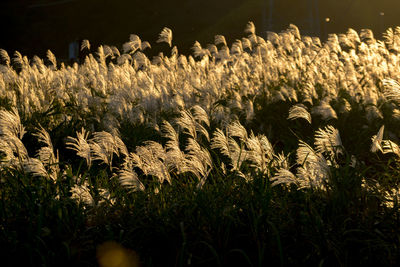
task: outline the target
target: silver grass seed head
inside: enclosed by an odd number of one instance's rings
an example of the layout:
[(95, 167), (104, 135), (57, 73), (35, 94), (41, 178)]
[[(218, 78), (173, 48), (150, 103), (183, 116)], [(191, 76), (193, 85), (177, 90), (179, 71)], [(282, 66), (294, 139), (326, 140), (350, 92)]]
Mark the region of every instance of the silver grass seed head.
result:
[(57, 68), (57, 63), (55, 55), (49, 50), (47, 50), (46, 56), (47, 54), (47, 59), (52, 63), (53, 67), (53, 68)]
[(229, 147), (229, 140), (222, 130), (217, 128), (214, 132), (211, 141), (211, 148), (220, 150), (221, 153), (226, 156), (230, 157), (231, 155)]
[(291, 184), (297, 184), (298, 182), (296, 176), (290, 171), (286, 169), (282, 168), (277, 171), (277, 172), (271, 179), (272, 184), (271, 185), (272, 187), (276, 186), (280, 184), (283, 184), (287, 186)]
[(43, 164), (39, 159), (34, 158), (31, 158), (24, 160), (22, 164), (24, 171), (31, 174), (35, 177), (45, 177), (55, 180), (55, 177), (50, 176), (45, 168)]
[(159, 37), (156, 42), (158, 43), (163, 42), (167, 43), (171, 48), (172, 46), (172, 30), (166, 27), (164, 27), (162, 31), (159, 35)]
[(3, 62), (4, 60), (4, 63), (8, 66), (10, 64), (11, 60), (6, 50), (2, 49), (0, 49), (0, 57)]
[(214, 40), (214, 44), (216, 45), (218, 45), (222, 44), (223, 46), (227, 46), (227, 43), (225, 37), (222, 35), (215, 35)]
[(316, 151), (319, 153), (327, 153), (331, 155), (333, 158), (333, 156), (337, 156), (339, 154), (343, 154), (343, 148), (340, 136), (339, 131), (332, 126), (330, 125), (329, 125), (324, 128), (321, 128), (316, 131), (315, 138), (315, 143)]
[(68, 149), (71, 149), (76, 151), (78, 156), (79, 156), (85, 159), (89, 168), (91, 165), (91, 150), (90, 146), (88, 142), (88, 138), (90, 134), (90, 132), (88, 132), (83, 128), (82, 127), (81, 132), (76, 132), (77, 137), (75, 138), (71, 137), (67, 137), (67, 142), (66, 144)]
[(70, 191), (72, 193), (71, 198), (75, 200), (79, 203), (81, 202), (89, 206), (94, 206), (95, 203), (93, 198), (90, 192), (90, 190), (86, 181), (84, 184), (80, 185), (77, 184), (72, 187)]
[(80, 50), (83, 51), (85, 49), (86, 49), (90, 50), (91, 46), (89, 41), (86, 39), (82, 41)]
[(136, 191), (144, 191), (145, 188), (143, 184), (139, 179), (137, 175), (132, 169), (124, 168), (118, 172), (118, 176), (120, 184), (124, 187), (131, 191), (135, 192)]
[(382, 146), (381, 145), (383, 138), (384, 128), (384, 124), (379, 130), (376, 136), (375, 134), (371, 139), (372, 143), (370, 151), (373, 153), (376, 153), (379, 149), (379, 151), (383, 152)]
[(252, 35), (256, 33), (256, 29), (254, 23), (251, 21), (250, 20), (247, 24), (245, 29), (244, 32), (250, 35)]
[(287, 119), (292, 120), (296, 119), (301, 118), (305, 119), (310, 125), (311, 123), (311, 114), (308, 112), (307, 107), (302, 104), (298, 104), (293, 106), (289, 109), (289, 113)]
[(393, 153), (400, 157), (400, 149), (398, 145), (392, 141), (390, 140), (383, 140), (382, 143), (382, 153), (385, 154), (389, 153)]
[(13, 135), (21, 140), (22, 138), (26, 132), (25, 129), (22, 124), (21, 121), (17, 108), (13, 107), (11, 111), (4, 110), (4, 109), (0, 110), (0, 135)]

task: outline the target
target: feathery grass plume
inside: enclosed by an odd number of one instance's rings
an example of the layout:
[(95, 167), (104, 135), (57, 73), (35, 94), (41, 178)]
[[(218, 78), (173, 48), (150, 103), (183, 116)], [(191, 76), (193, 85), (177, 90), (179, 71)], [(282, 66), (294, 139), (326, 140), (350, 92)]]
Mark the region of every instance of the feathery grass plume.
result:
[(54, 69), (57, 69), (57, 63), (55, 55), (49, 50), (47, 50), (46, 56), (47, 54), (47, 58), (52, 64)]
[(227, 156), (230, 160), (233, 167), (232, 170), (236, 170), (240, 172), (240, 167), (242, 166), (243, 162), (247, 160), (248, 155), (248, 151), (246, 151), (244, 147), (239, 145), (233, 138), (224, 134), (223, 131), (217, 128), (213, 134), (213, 138), (211, 139), (211, 143), (210, 147), (213, 149), (218, 149), (221, 153), (223, 155)]
[(339, 131), (332, 126), (330, 125), (329, 125), (324, 128), (320, 128), (316, 131), (314, 144), (316, 148), (317, 153), (328, 153), (333, 159), (333, 157), (338, 155), (339, 154), (343, 154), (343, 148), (340, 136)]
[(229, 136), (236, 137), (238, 137), (243, 143), (247, 142), (248, 138), (248, 136), (246, 128), (242, 125), (241, 125), (239, 121), (235, 121), (230, 124), (229, 124), (227, 128), (228, 130)]
[[(14, 159), (15, 158), (13, 149), (8, 142), (1, 137), (0, 138), (0, 163), (6, 162), (4, 163), (6, 163)], [(1, 163), (0, 165), (1, 167)]]
[(400, 157), (400, 149), (398, 145), (390, 140), (382, 140), (382, 146), (381, 144), (382, 152), (383, 154), (392, 153), (393, 153)]
[(100, 64), (105, 66), (106, 64), (106, 57), (103, 46), (101, 44), (98, 48), (97, 52), (98, 60)]
[(136, 69), (143, 69), (143, 67), (144, 67), (148, 68), (151, 64), (150, 60), (148, 59), (144, 53), (140, 52), (136, 52), (133, 56)]
[(197, 139), (197, 132), (198, 132), (204, 136), (205, 136), (208, 141), (209, 141), (209, 135), (207, 129), (200, 123), (202, 122), (208, 125), (209, 125), (209, 121), (207, 113), (199, 106), (195, 107), (194, 105), (193, 110), (194, 115), (190, 112), (186, 110), (181, 111), (180, 113), (180, 117), (175, 120), (176, 124), (177, 124), (181, 127), (182, 127), (184, 133), (189, 135), (194, 138)]
[(167, 167), (165, 162), (167, 155), (162, 145), (156, 142), (152, 141), (147, 141), (144, 146), (140, 146), (136, 148), (136, 153), (130, 153), (130, 156), (133, 166), (141, 169), (145, 175), (150, 175), (154, 176), (158, 178), (161, 185), (165, 181), (171, 184), (171, 178)]
[(293, 35), (296, 39), (301, 40), (301, 37), (300, 32), (297, 26), (293, 24), (290, 24), (287, 30), (289, 32)]
[(218, 52), (217, 58), (223, 62), (224, 63), (228, 62), (231, 58), (230, 51), (228, 47), (227, 46), (223, 46)]
[(197, 137), (196, 128), (196, 124), (194, 119), (192, 115), (189, 111), (185, 110), (184, 110), (180, 112), (180, 117), (176, 119), (176, 124), (182, 127), (184, 133), (187, 134), (196, 139)]
[(107, 165), (111, 167), (112, 161), (112, 157), (113, 153), (114, 152), (110, 151), (109, 143), (103, 144), (105, 143), (100, 144), (92, 141), (93, 140), (89, 140), (89, 144), (92, 157), (92, 160), (97, 160), (101, 161)]
[(144, 41), (141, 43), (140, 50), (143, 51), (148, 48), (151, 49), (151, 45), (148, 41)]
[(296, 104), (289, 109), (289, 113), (287, 119), (292, 120), (299, 119), (297, 118), (302, 118), (306, 120), (310, 125), (311, 123), (311, 114), (308, 112), (307, 107), (302, 104)]
[(177, 57), (179, 53), (178, 50), (177, 46), (174, 46), (171, 51), (171, 57)]
[(231, 49), (231, 54), (235, 55), (239, 55), (243, 53), (243, 48), (241, 40), (238, 40), (238, 39), (232, 44)]
[(211, 167), (212, 167), (212, 160), (210, 155), (207, 149), (202, 148), (198, 142), (194, 139), (193, 138), (189, 138), (187, 141), (187, 145), (186, 145), (185, 149), (188, 154), (193, 157), (197, 157), (204, 166)]
[(204, 123), (209, 127), (210, 125), (209, 118), (207, 113), (202, 107), (198, 105), (194, 105), (191, 109), (193, 117), (196, 121), (200, 123)]
[(249, 151), (247, 159), (252, 162), (254, 167), (263, 173), (267, 172), (267, 165), (273, 158), (274, 154), (272, 146), (266, 136), (262, 135), (255, 136), (252, 132), (246, 142), (246, 146), (247, 146)]
[(207, 55), (211, 56), (210, 51), (206, 49), (203, 49), (201, 45), (198, 41), (196, 41), (193, 46), (192, 48), (194, 56), (200, 58), (202, 58)]
[(303, 165), (308, 162), (318, 162), (321, 156), (316, 153), (308, 144), (301, 140), (300, 139), (299, 147), (296, 151), (296, 160), (297, 164), (302, 165)]
[(128, 155), (128, 152), (126, 147), (122, 140), (115, 133), (114, 135), (110, 133), (103, 131), (99, 132), (97, 132), (93, 133), (93, 137), (91, 141), (99, 144), (104, 147), (105, 151), (107, 151), (107, 153), (111, 155), (113, 153), (117, 155), (118, 156), (120, 156), (121, 151), (124, 155)]
[(394, 37), (395, 35), (392, 27), (388, 28), (383, 34), (383, 38), (385, 42), (388, 46), (392, 45), (394, 42)]
[(67, 141), (68, 140), (66, 144), (68, 149), (71, 149), (76, 151), (78, 156), (79, 156), (85, 159), (88, 166), (90, 169), (92, 159), (91, 154), (91, 150), (90, 145), (87, 140), (90, 133), (85, 131), (82, 127), (81, 132), (76, 132), (77, 138), (69, 137), (67, 137)]
[(353, 30), (355, 29), (349, 28), (346, 34), (348, 38), (354, 45), (358, 45), (361, 41), (359, 36), (357, 32), (357, 31)]
[(150, 151), (153, 157), (157, 159), (165, 160), (166, 156), (165, 154), (165, 150), (161, 144), (157, 142), (153, 141), (145, 141), (144, 144), (145, 144), (145, 148)]
[(112, 48), (110, 46), (106, 45), (104, 45), (103, 48), (105, 58), (112, 57), (110, 58), (114, 58), (114, 54)]
[(114, 143), (119, 153), (118, 155), (122, 154), (123, 155), (126, 157), (130, 156), (129, 155), (129, 152), (125, 144), (122, 140), (118, 135), (114, 134)]
[(251, 41), (247, 38), (242, 38), (241, 41), (243, 50), (250, 50), (251, 52), (252, 48), (252, 44)]
[(328, 164), (325, 158), (321, 154), (314, 151), (306, 142), (300, 141), (299, 146), (296, 152), (296, 163), (302, 166), (297, 169), (297, 176), (300, 184), (299, 189), (303, 188), (312, 187), (323, 189), (330, 176), (330, 169)]
[(392, 79), (384, 79), (383, 81), (384, 91), (383, 93), (385, 97), (389, 100), (391, 100), (397, 103), (400, 103), (400, 86), (398, 82)]
[(246, 161), (248, 158), (248, 152), (244, 147), (244, 146), (238, 144), (233, 138), (229, 137), (228, 139), (229, 143), (229, 148), (231, 157), (231, 161), (233, 165), (233, 170), (240, 170), (241, 167), (244, 161)]
[(350, 49), (354, 49), (356, 48), (354, 43), (350, 40), (346, 34), (339, 34), (338, 37), (340, 46), (344, 49), (348, 50)]
[(297, 164), (304, 166), (311, 167), (316, 167), (316, 171), (317, 171), (324, 174), (329, 174), (330, 172), (328, 164), (325, 158), (319, 153), (318, 153), (313, 149), (306, 143), (300, 140), (299, 147), (296, 152), (296, 160)]
[(289, 163), (289, 155), (285, 155), (282, 151), (281, 153), (275, 154), (273, 160), (272, 164), (271, 166), (276, 170), (281, 168), (285, 169), (289, 169), (290, 168)]
[(86, 49), (90, 50), (91, 46), (89, 41), (86, 39), (84, 39), (81, 44), (81, 46), (80, 50), (83, 51), (85, 49)]
[(212, 167), (212, 161), (209, 151), (201, 147), (195, 139), (189, 138), (185, 149), (189, 155), (186, 156), (187, 160), (186, 164), (187, 168), (187, 171), (192, 172), (199, 180), (198, 188), (201, 188), (204, 184), (207, 177)]
[(244, 32), (250, 35), (254, 35), (256, 31), (256, 29), (254, 23), (251, 21), (250, 20), (247, 24), (245, 29)]
[(56, 156), (54, 154), (54, 150), (52, 142), (49, 134), (40, 124), (37, 129), (37, 133), (33, 134), (33, 135), (37, 137), (39, 142), (45, 145), (44, 147), (41, 147), (37, 153), (37, 157), (44, 163), (49, 165), (52, 164), (56, 163), (58, 160)]
[(21, 68), (24, 64), (24, 62), (23, 57), (20, 52), (16, 51), (14, 52), (14, 56), (12, 60), (14, 64), (20, 65)]
[(18, 111), (16, 107), (13, 107), (11, 111), (9, 111), (2, 109), (0, 111), (0, 135), (12, 135), (20, 139), (22, 139), (25, 133), (25, 129), (22, 124), (21, 121)]
[(280, 45), (280, 40), (281, 40), (280, 36), (276, 33), (275, 32), (267, 31), (267, 40), (273, 44), (273, 45), (278, 46)]
[(156, 42), (158, 43), (163, 42), (167, 43), (171, 48), (172, 46), (172, 30), (166, 27), (164, 27), (162, 31), (159, 35), (159, 37)]
[(361, 29), (359, 37), (360, 36), (361, 41), (367, 44), (370, 44), (375, 43), (376, 39), (375, 41), (374, 35), (372, 31), (373, 30), (367, 29)]
[(114, 205), (116, 200), (114, 199), (116, 198), (112, 198), (109, 190), (104, 188), (98, 188), (99, 198), (98, 204), (100, 205), (104, 203), (105, 204), (107, 204)]
[(399, 52), (400, 48), (400, 36), (399, 31), (400, 29), (397, 25), (394, 32), (392, 28), (390, 28), (383, 34), (384, 42), (386, 45), (389, 51), (394, 52)]
[(311, 165), (308, 165), (297, 168), (297, 172), (296, 174), (298, 181), (298, 188), (296, 189), (300, 190), (305, 188), (322, 189), (322, 190), (326, 189), (326, 187), (327, 177), (321, 173), (319, 169), (315, 169), (315, 167)]
[(9, 65), (11, 61), (11, 60), (6, 50), (2, 49), (0, 49), (0, 58), (3, 62), (4, 60), (5, 65), (9, 66)]
[(135, 34), (131, 34), (129, 38), (129, 42), (127, 42), (123, 44), (123, 52), (126, 53), (130, 54), (136, 52), (136, 50), (140, 49), (142, 44), (142, 42), (139, 36)]
[(45, 67), (43, 59), (39, 58), (38, 56), (34, 55), (32, 59), (32, 64), (36, 66), (41, 73), (43, 73), (47, 70), (44, 69), (47, 67)]
[(166, 146), (167, 149), (171, 149), (175, 147), (179, 147), (179, 136), (178, 134), (173, 127), (169, 122), (164, 120), (162, 123), (161, 128), (161, 132), (163, 137), (169, 139), (169, 141), (167, 141)]
[(374, 153), (378, 151), (378, 150), (382, 152), (383, 152), (382, 146), (381, 145), (383, 137), (384, 129), (384, 124), (379, 130), (376, 136), (375, 134), (371, 139), (372, 143), (370, 151)]
[(117, 61), (118, 65), (122, 66), (126, 63), (130, 63), (132, 59), (130, 55), (128, 54), (123, 54), (117, 58)]
[(165, 164), (169, 170), (176, 170), (178, 174), (185, 172), (186, 168), (186, 163), (185, 154), (180, 150), (179, 145), (179, 135), (168, 121), (163, 121), (161, 128), (161, 133), (163, 137), (169, 139), (165, 145), (166, 151)]
[(280, 184), (283, 184), (287, 186), (291, 184), (298, 184), (298, 182), (296, 176), (290, 171), (288, 169), (280, 168), (274, 176), (270, 179), (272, 183), (271, 186), (273, 187)]
[(216, 45), (218, 45), (222, 44), (223, 46), (227, 46), (227, 43), (225, 37), (222, 35), (215, 35), (214, 40), (214, 44)]
[(207, 47), (207, 49), (212, 56), (215, 57), (216, 57), (218, 53), (218, 49), (216, 45), (212, 44), (208, 44)]
[(2, 135), (0, 138), (3, 142), (1, 142), (7, 144), (8, 148), (7, 149), (3, 148), (0, 148), (0, 151), (5, 151), (3, 152), (8, 153), (9, 149), (11, 149), (13, 157), (12, 158), (16, 157), (21, 160), (23, 160), (29, 158), (28, 153), (24, 145), (20, 139), (14, 135)]
[(113, 154), (116, 154), (119, 158), (120, 154), (120, 151), (122, 151), (124, 155), (129, 155), (126, 147), (120, 138), (109, 133), (104, 131), (98, 132), (93, 133), (93, 138), (88, 142), (91, 150), (93, 160), (99, 160), (112, 167)]
[(111, 48), (113, 55), (117, 57), (121, 56), (120, 52), (117, 47), (113, 46), (111, 46)]
[(31, 174), (35, 177), (43, 177), (50, 178), (54, 180), (55, 180), (55, 177), (54, 176), (50, 176), (46, 170), (43, 164), (39, 159), (33, 158), (28, 158), (22, 162), (23, 169), (26, 173), (30, 173)]
[(88, 184), (86, 180), (85, 183), (81, 185), (79, 185), (77, 184), (72, 187), (70, 191), (72, 193), (71, 198), (72, 199), (76, 200), (79, 203), (83, 203), (89, 206), (94, 206), (94, 200), (90, 192)]
[(136, 173), (132, 169), (128, 168), (124, 168), (118, 172), (118, 176), (120, 184), (124, 187), (133, 192), (138, 191), (144, 191), (145, 188), (143, 184), (139, 179)]
[[(146, 149), (140, 146), (136, 148), (137, 152), (137, 153), (130, 152), (129, 155), (129, 163), (132, 164), (133, 167), (136, 167), (142, 170), (146, 176), (148, 174), (147, 167), (145, 164), (146, 159), (149, 158), (151, 161), (151, 155), (148, 151), (147, 149), (145, 152), (147, 153), (144, 153), (144, 149)], [(137, 154), (142, 154), (142, 157), (141, 157)]]
[(400, 189), (398, 188), (392, 188), (394, 189), (389, 189), (389, 191), (385, 191), (384, 194), (384, 198), (383, 205), (387, 207), (388, 208), (394, 208), (394, 204), (397, 203), (399, 203), (400, 197)]
[(221, 153), (221, 154), (226, 156), (230, 158), (231, 159), (232, 157), (229, 146), (229, 139), (224, 133), (222, 130), (217, 128), (214, 132), (211, 141), (211, 148), (214, 149), (218, 149)]
[(177, 174), (185, 173), (188, 169), (187, 165), (188, 161), (184, 152), (180, 150), (179, 146), (173, 146), (175, 147), (170, 146), (167, 151), (166, 154), (166, 158), (164, 162), (167, 167), (169, 171), (176, 171)]

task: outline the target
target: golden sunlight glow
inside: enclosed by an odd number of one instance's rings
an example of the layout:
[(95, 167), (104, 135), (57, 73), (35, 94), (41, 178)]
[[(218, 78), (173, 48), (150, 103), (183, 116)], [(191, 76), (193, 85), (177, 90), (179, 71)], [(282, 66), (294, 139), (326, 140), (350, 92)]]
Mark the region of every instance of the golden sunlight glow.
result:
[(108, 241), (98, 246), (97, 251), (97, 256), (98, 262), (101, 267), (139, 267), (140, 263), (138, 254), (134, 251), (129, 249), (124, 248), (124, 247), (116, 242), (112, 241)]

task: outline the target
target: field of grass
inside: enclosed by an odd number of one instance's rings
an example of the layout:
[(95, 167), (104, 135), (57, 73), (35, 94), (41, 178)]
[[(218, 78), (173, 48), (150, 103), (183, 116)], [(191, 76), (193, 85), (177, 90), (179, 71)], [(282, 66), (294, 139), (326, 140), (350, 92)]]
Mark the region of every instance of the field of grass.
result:
[(254, 25), (249, 21), (243, 38), (228, 46), (224, 36), (215, 36), (215, 43), (203, 46), (197, 42), (193, 45), (193, 56), (182, 56), (175, 47), (171, 30), (165, 27), (157, 40), (170, 48), (170, 54), (149, 58), (145, 54), (150, 44), (133, 34), (121, 49), (101, 45), (97, 51), (91, 51), (89, 40), (83, 41), (82, 48), (88, 55), (83, 64), (61, 65), (49, 50), (46, 59), (36, 57), (29, 59), (17, 52), (11, 59), (5, 50), (0, 50), (0, 238), (2, 265), (7, 266), (198, 266), (345, 266), (371, 265), (388, 266), (400, 264), (400, 243), (399, 180), (400, 174), (400, 116), (400, 28), (388, 29), (383, 41), (376, 40), (370, 30), (355, 31), (350, 28), (346, 34), (331, 34), (324, 44), (317, 38), (302, 36), (294, 24), (280, 34), (269, 32), (267, 40), (255, 35)]

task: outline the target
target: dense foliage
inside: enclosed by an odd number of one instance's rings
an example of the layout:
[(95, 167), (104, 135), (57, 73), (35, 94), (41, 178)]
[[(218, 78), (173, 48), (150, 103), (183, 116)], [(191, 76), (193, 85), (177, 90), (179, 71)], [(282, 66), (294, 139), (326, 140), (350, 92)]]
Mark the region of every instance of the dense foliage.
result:
[[(173, 44), (172, 31), (165, 27), (157, 40), (173, 48), (169, 57), (161, 54), (151, 60), (142, 52), (151, 45), (133, 34), (120, 52), (116, 47), (100, 46), (95, 54), (89, 53), (83, 64), (70, 66), (58, 64), (55, 56), (49, 51), (45, 60), (35, 57), (31, 61), (17, 52), (12, 59), (1, 49), (0, 82), (0, 130), (1, 171), (0, 234), (3, 258), (8, 265), (97, 265), (111, 266), (108, 258), (140, 263), (145, 266), (303, 265), (359, 265), (368, 263), (395, 265), (399, 260), (399, 188), (400, 86), (397, 82), (400, 65), (400, 28), (387, 30), (384, 41), (375, 40), (371, 31), (365, 30), (358, 33), (350, 28), (346, 34), (332, 34), (324, 44), (317, 38), (302, 36), (293, 24), (283, 33), (268, 33), (267, 40), (255, 35), (254, 23), (249, 22), (245, 31), (247, 36), (228, 47), (224, 36), (215, 36), (215, 43), (204, 48), (197, 41), (193, 47), (193, 57), (181, 55)], [(85, 40), (81, 48), (90, 53), (90, 43)]]

